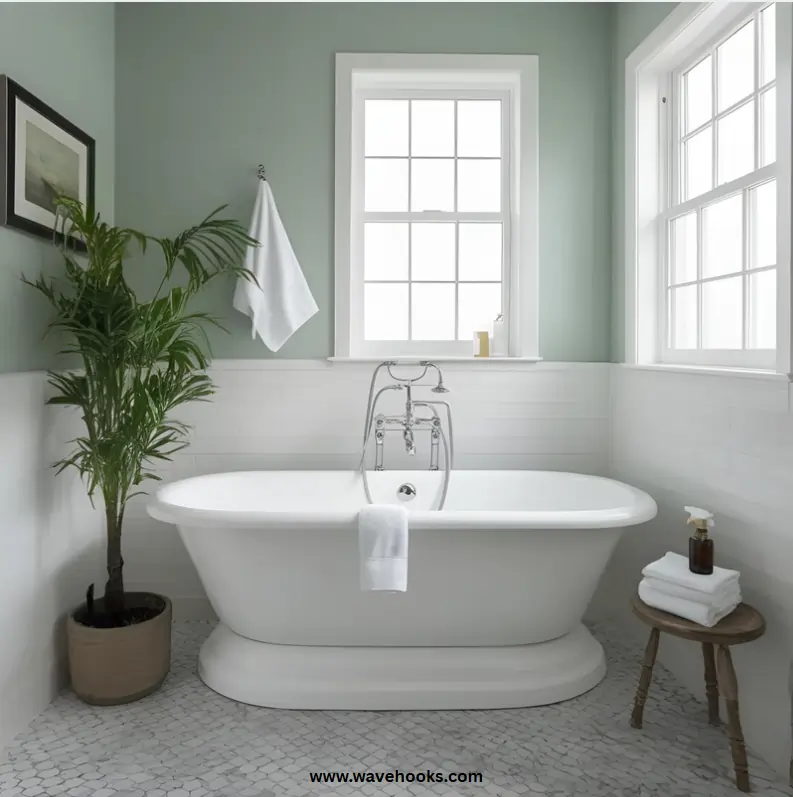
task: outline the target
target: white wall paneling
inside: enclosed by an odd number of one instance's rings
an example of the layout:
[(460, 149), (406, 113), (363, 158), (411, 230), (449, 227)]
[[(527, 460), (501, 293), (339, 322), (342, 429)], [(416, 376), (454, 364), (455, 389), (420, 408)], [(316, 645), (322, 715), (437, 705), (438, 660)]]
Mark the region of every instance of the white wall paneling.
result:
[(74, 473), (65, 473), (57, 478), (50, 464), (61, 456), (64, 444), (77, 430), (74, 414), (44, 406), (47, 388), (44, 373), (32, 372), (0, 375), (0, 587), (0, 749), (48, 704), (62, 683), (64, 674), (62, 620), (67, 610), (81, 601), (89, 582), (101, 579), (102, 527)]

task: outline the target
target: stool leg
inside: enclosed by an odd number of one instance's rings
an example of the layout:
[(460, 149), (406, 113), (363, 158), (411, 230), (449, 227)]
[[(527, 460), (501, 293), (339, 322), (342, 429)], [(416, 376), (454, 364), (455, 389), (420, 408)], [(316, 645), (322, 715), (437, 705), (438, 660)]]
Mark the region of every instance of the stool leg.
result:
[(716, 670), (714, 646), (710, 643), (702, 643), (703, 656), (704, 662), (704, 671), (708, 709), (708, 720), (711, 725), (720, 725), (719, 708), (719, 693)]
[(658, 628), (652, 628), (646, 648), (640, 677), (635, 697), (634, 705), (631, 718), (631, 726), (638, 729), (642, 729), (643, 715), (643, 711), (652, 676), (653, 667), (656, 659), (659, 643), (660, 632)]
[(718, 670), (718, 684), (725, 698), (727, 713), (727, 727), (734, 766), (737, 789), (749, 793), (750, 788), (747, 759), (739, 712), (737, 679), (728, 646), (719, 645), (718, 650), (717, 664)]

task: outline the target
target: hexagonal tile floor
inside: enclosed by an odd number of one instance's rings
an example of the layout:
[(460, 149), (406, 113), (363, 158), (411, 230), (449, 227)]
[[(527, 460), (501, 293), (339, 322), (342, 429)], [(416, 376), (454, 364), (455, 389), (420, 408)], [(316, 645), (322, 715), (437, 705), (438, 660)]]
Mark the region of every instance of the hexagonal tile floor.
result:
[[(207, 689), (195, 675), (196, 654), (211, 625), (202, 622), (175, 625), (173, 669), (161, 692), (132, 705), (110, 708), (83, 706), (71, 692), (60, 695), (8, 749), (6, 762), (0, 764), (1, 797), (259, 797), (319, 795), (450, 795), (593, 797), (736, 797), (725, 732), (705, 723), (706, 709), (658, 665), (645, 713), (644, 731), (630, 729), (628, 719), (642, 652), (604, 625), (593, 629), (607, 651), (610, 672), (599, 686), (576, 700), (541, 708), (486, 711), (393, 712), (284, 711), (239, 705)], [(420, 782), (312, 783), (311, 772), (370, 773), (398, 772), (408, 776), (429, 771), (436, 777), (456, 773), (481, 772), (482, 783)], [(777, 781), (763, 763), (750, 756), (750, 771), (756, 797), (791, 797), (793, 792)]]

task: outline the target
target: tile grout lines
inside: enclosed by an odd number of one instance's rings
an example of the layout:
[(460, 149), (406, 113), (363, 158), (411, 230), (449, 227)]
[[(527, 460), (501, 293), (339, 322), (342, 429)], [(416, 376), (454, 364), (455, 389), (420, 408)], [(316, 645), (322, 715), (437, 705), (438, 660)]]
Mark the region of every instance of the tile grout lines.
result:
[[(707, 725), (705, 709), (658, 664), (646, 709), (644, 731), (633, 730), (627, 724), (642, 652), (606, 623), (592, 627), (608, 653), (609, 671), (603, 683), (580, 698), (544, 708), (484, 711), (390, 712), (287, 711), (246, 706), (229, 701), (205, 687), (195, 673), (197, 650), (211, 628), (209, 623), (191, 622), (174, 625), (174, 667), (162, 691), (137, 703), (108, 709), (85, 706), (70, 692), (63, 693), (8, 747), (6, 763), (0, 763), (0, 797), (295, 797), (345, 795), (404, 797), (488, 795), (494, 797), (685, 797), (735, 797), (731, 764), (725, 732)], [(396, 771), (483, 772), (483, 784), (317, 784), (309, 781), (309, 771)], [(793, 795), (761, 761), (749, 760), (755, 797), (789, 797)]]

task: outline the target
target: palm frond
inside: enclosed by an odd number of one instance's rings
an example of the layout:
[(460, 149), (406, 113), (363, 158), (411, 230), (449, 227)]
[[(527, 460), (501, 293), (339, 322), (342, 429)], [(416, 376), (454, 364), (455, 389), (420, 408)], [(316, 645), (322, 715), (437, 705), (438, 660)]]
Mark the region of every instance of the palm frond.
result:
[[(208, 373), (209, 357), (206, 327), (221, 325), (212, 315), (190, 309), (191, 300), (214, 279), (235, 276), (253, 277), (241, 266), (247, 249), (257, 245), (238, 221), (220, 216), (226, 207), (217, 208), (201, 222), (172, 238), (153, 238), (138, 231), (106, 224), (94, 210), (69, 197), (57, 199), (59, 241), (74, 236), (85, 243), (87, 262), (77, 259), (66, 243), (60, 244), (64, 265), (61, 279), (25, 279), (51, 306), (54, 314), (47, 330), (63, 336), (62, 354), (79, 356), (82, 367), (77, 371), (48, 373), (53, 394), (48, 403), (79, 408), (85, 425), (85, 434), (72, 441), (72, 452), (55, 464), (59, 472), (74, 467), (84, 480), (91, 499), (99, 491), (120, 522), (125, 505), (144, 481), (160, 479), (155, 468), (188, 445), (189, 427), (172, 416), (181, 406), (194, 401), (207, 401), (215, 391)], [(152, 244), (162, 255), (162, 276), (159, 289), (149, 301), (140, 301), (125, 279), (124, 260), (135, 250), (142, 252)], [(188, 278), (172, 285), (180, 268)]]

